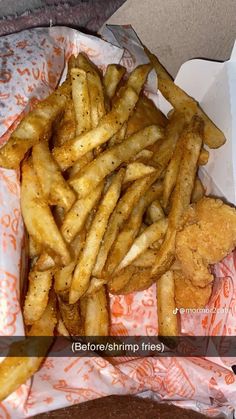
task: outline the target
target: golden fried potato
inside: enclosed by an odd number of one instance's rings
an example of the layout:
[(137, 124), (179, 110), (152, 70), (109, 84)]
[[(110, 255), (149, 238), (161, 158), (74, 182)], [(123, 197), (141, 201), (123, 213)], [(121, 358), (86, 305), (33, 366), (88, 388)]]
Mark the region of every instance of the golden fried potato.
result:
[(224, 135), (222, 131), (218, 128), (216, 126), (204, 112), (200, 107), (196, 101), (175, 84), (171, 77), (160, 63), (155, 55), (153, 55), (146, 47), (144, 52), (146, 52), (153, 66), (156, 71), (158, 78), (158, 87), (163, 95), (172, 105), (177, 111), (184, 112), (187, 121), (189, 122), (194, 115), (198, 115), (200, 117), (204, 120), (204, 143), (208, 145), (211, 148), (217, 148), (223, 145), (226, 140)]
[(86, 336), (107, 336), (109, 332), (109, 322), (108, 303), (106, 291), (104, 285), (100, 290), (88, 297), (83, 297), (81, 300), (81, 305), (82, 315), (84, 319), (84, 332)]
[(87, 132), (75, 137), (74, 139), (67, 142), (60, 147), (55, 147), (53, 150), (53, 155), (62, 170), (66, 170), (76, 162), (81, 157), (90, 151), (106, 142), (119, 130), (123, 123), (127, 120), (135, 105), (138, 99), (136, 92), (131, 87), (127, 87), (121, 96), (110, 112), (103, 117), (99, 123), (98, 126)]
[(0, 150), (0, 166), (9, 169), (16, 169), (18, 168), (26, 153), (31, 147), (41, 141), (46, 141), (51, 137), (53, 123), (62, 115), (66, 105), (66, 95), (62, 94), (63, 88), (57, 90), (44, 100), (38, 103), (34, 110), (33, 110), (24, 117), (5, 145)]
[(152, 144), (157, 141), (162, 137), (163, 133), (158, 127), (153, 125), (142, 130), (130, 137), (126, 139), (121, 143), (105, 151), (89, 164), (77, 175), (69, 180), (69, 184), (73, 187), (78, 194), (79, 198), (85, 197), (92, 190), (109, 174), (126, 161), (127, 161), (146, 146)]
[(168, 226), (168, 222), (166, 218), (163, 218), (158, 221), (145, 228), (143, 232), (135, 239), (132, 245), (116, 269), (116, 273), (119, 270), (124, 268), (132, 263), (139, 256), (152, 245), (155, 241), (162, 239), (165, 235)]
[(141, 196), (145, 194), (149, 188), (156, 179), (157, 178), (153, 175), (144, 178), (136, 181), (128, 188), (124, 194), (119, 200), (115, 209), (109, 220), (109, 221), (97, 258), (96, 263), (93, 269), (93, 275), (99, 277), (101, 276), (106, 261), (111, 248), (118, 234), (123, 227), (125, 222), (129, 217), (133, 209), (141, 197)]
[(162, 185), (159, 183), (152, 185), (146, 193), (140, 199), (132, 211), (128, 220), (119, 234), (110, 252), (106, 262), (104, 270), (103, 275), (107, 277), (113, 273), (128, 251), (133, 243), (134, 240), (138, 233), (142, 223), (142, 218), (145, 211), (152, 201), (160, 197), (160, 193), (162, 192)]
[(29, 287), (26, 296), (24, 304), (24, 308), (23, 312), (25, 324), (28, 325), (32, 325), (35, 321), (39, 320), (45, 310), (48, 303), (49, 293), (52, 283), (53, 273), (51, 270), (43, 272), (32, 270), (29, 274), (28, 278), (29, 282)]
[(158, 279), (156, 291), (157, 295), (157, 302), (158, 324), (158, 336), (176, 336), (179, 334), (178, 319), (174, 312), (176, 307), (175, 298), (175, 286), (174, 279), (172, 271), (167, 271)]
[(111, 183), (100, 204), (92, 222), (86, 238), (85, 244), (80, 256), (76, 267), (74, 273), (71, 286), (69, 299), (70, 305), (74, 303), (85, 293), (89, 286), (90, 275), (91, 275), (99, 250), (108, 222), (109, 218), (115, 207), (120, 195), (122, 182), (124, 175), (124, 169), (121, 169), (114, 177), (111, 182)]
[(71, 208), (76, 198), (75, 194), (66, 181), (63, 177), (58, 166), (52, 157), (46, 142), (41, 142), (34, 146), (32, 152), (32, 158), (34, 171), (35, 171), (39, 181), (41, 188), (43, 194), (45, 199), (49, 205), (57, 205), (63, 208), (67, 211)]
[(183, 222), (183, 215), (185, 211), (190, 203), (197, 168), (197, 164), (202, 144), (202, 138), (203, 124), (201, 119), (197, 117), (193, 117), (192, 121), (189, 125), (184, 134), (186, 141), (182, 159), (182, 163), (180, 166), (174, 191), (171, 203), (171, 207), (168, 219), (168, 228), (165, 240), (158, 252), (156, 262), (152, 270), (152, 275), (157, 276), (161, 275), (169, 269), (174, 259), (175, 243), (176, 232)]
[(21, 208), (25, 224), (28, 232), (33, 238), (37, 242), (42, 245), (47, 252), (51, 255), (56, 262), (62, 265), (65, 265), (69, 263), (71, 258), (70, 253), (62, 237), (54, 220), (49, 207), (45, 200), (38, 180), (30, 162), (25, 161), (22, 166), (21, 202)]

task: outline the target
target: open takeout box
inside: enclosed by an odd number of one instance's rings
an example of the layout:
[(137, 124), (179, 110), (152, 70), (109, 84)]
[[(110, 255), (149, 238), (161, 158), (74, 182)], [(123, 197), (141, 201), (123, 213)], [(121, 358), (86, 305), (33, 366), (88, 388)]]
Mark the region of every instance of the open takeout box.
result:
[[(171, 401), (183, 407), (194, 409), (213, 417), (220, 413), (230, 418), (235, 408), (235, 377), (231, 369), (234, 360), (216, 358), (176, 358), (172, 357), (128, 359), (120, 360), (86, 357), (75, 358), (71, 357), (53, 358), (49, 356), (31, 381), (24, 385), (0, 404), (0, 418), (21, 418), (111, 394), (139, 394), (144, 397), (152, 397), (158, 400)], [(130, 72), (136, 65), (148, 61), (137, 37), (131, 27), (110, 26), (104, 30), (103, 35), (111, 44), (68, 28), (43, 28), (26, 31), (1, 38), (0, 43), (4, 66), (2, 70), (0, 143), (5, 141), (24, 113), (39, 99), (43, 98), (55, 87), (63, 72), (64, 64), (71, 53), (86, 52), (92, 61), (104, 69), (107, 64), (121, 62)], [(235, 203), (235, 169), (233, 140), (236, 136), (236, 104), (233, 95), (236, 85), (236, 51), (234, 50), (231, 60), (223, 64), (193, 59), (182, 66), (177, 77), (177, 83), (198, 100), (212, 119), (224, 132), (228, 141), (221, 149), (212, 151), (209, 163), (201, 172), (208, 192), (223, 196), (231, 203)], [(16, 172), (0, 169), (0, 231), (1, 245), (0, 268), (0, 329), (2, 335), (22, 335), (24, 330), (19, 301), (20, 254), (24, 246), (23, 224), (20, 215), (19, 192), (19, 178)], [(236, 279), (233, 254), (215, 267), (217, 277), (209, 308), (230, 307), (231, 312), (208, 314), (198, 313), (182, 315), (182, 332), (197, 335), (235, 335)], [(144, 292), (122, 296), (111, 296), (110, 302), (111, 314), (111, 335), (157, 335), (157, 327), (155, 285)], [(170, 107), (160, 94), (156, 95), (156, 79), (153, 71), (147, 83), (146, 92), (165, 112)]]

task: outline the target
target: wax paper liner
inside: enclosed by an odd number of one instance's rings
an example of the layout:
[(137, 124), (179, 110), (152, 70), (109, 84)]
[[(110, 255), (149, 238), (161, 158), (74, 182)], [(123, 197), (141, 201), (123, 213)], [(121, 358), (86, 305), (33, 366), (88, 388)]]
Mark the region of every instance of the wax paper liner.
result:
[[(156, 358), (104, 359), (100, 357), (90, 358), (80, 357), (53, 358), (49, 355), (36, 375), (0, 404), (0, 418), (4, 419), (29, 417), (39, 413), (111, 394), (138, 394), (142, 397), (151, 397), (161, 401), (170, 402), (214, 416), (220, 413), (226, 417), (230, 418), (235, 407), (235, 377), (231, 369), (234, 359), (206, 358), (173, 358), (168, 357)], [(109, 28), (104, 36), (111, 39), (112, 44), (65, 27), (41, 28), (26, 31), (0, 38), (0, 100), (0, 143), (4, 143), (23, 115), (50, 92), (58, 83), (70, 54), (84, 51), (103, 71), (108, 63), (122, 63), (130, 72), (136, 65), (148, 61), (132, 28), (119, 26)], [(24, 248), (24, 234), (19, 201), (19, 177), (17, 172), (0, 169), (0, 237), (1, 243), (0, 272), (0, 330), (2, 335), (16, 335), (23, 334), (24, 330), (20, 308), (20, 290), (21, 252)], [(231, 311), (226, 313), (217, 312), (211, 315), (197, 314), (182, 314), (182, 332), (199, 335), (235, 335), (236, 296), (234, 255), (232, 254), (215, 267), (216, 280), (209, 308), (230, 307)], [(157, 317), (155, 284), (149, 290), (124, 296), (110, 296), (111, 320), (111, 335), (157, 335)], [(163, 103), (161, 96), (156, 94), (156, 84), (155, 75), (152, 71), (145, 90), (157, 103)]]

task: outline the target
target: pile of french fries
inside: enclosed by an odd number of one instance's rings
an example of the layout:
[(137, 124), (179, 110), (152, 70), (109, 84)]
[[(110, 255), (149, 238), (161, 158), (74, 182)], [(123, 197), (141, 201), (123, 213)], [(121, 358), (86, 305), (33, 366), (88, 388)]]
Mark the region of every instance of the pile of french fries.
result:
[[(175, 263), (175, 236), (182, 223), (184, 212), (192, 202), (196, 202), (204, 196), (204, 189), (197, 174), (199, 165), (207, 164), (209, 152), (204, 148), (204, 144), (211, 148), (220, 147), (225, 141), (224, 135), (203, 112), (195, 101), (175, 85), (173, 81), (154, 55), (146, 50), (150, 63), (138, 67), (129, 75), (121, 65), (108, 65), (104, 77), (94, 64), (83, 54), (70, 57), (66, 81), (22, 120), (8, 141), (0, 150), (0, 166), (14, 170), (21, 167), (21, 209), (29, 239), (30, 269), (23, 313), (27, 335), (34, 336), (72, 335), (105, 336), (109, 334), (109, 306), (108, 293), (119, 294), (142, 291), (157, 281), (157, 299), (160, 336), (174, 336), (178, 334), (177, 317), (172, 314), (176, 306), (174, 277)], [(43, 358), (6, 358), (0, 365), (0, 400), (4, 399), (39, 368)], [(144, 94), (144, 86), (149, 73), (154, 68), (157, 72), (160, 91), (174, 108), (166, 118)]]

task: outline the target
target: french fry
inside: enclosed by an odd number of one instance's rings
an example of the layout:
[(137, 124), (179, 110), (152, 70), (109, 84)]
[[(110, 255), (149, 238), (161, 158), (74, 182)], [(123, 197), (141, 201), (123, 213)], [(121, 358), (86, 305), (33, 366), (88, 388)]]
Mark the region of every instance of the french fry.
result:
[(39, 320), (35, 321), (28, 332), (27, 333), (28, 336), (44, 336), (48, 337), (54, 335), (54, 331), (57, 324), (57, 315), (56, 298), (55, 294), (53, 290), (51, 290), (49, 295), (48, 304)]
[[(45, 346), (45, 341), (40, 339), (33, 342), (31, 341), (28, 343), (24, 341), (15, 343), (17, 344), (19, 355), (22, 349), (24, 354), (28, 352), (29, 356), (14, 356), (6, 357), (0, 364), (0, 401), (5, 399), (21, 385), (25, 383), (39, 368), (45, 356), (34, 357), (30, 356), (31, 349), (31, 345), (36, 345), (34, 352), (42, 354), (43, 353), (47, 353), (49, 346)], [(41, 318), (32, 326), (30, 334), (32, 336), (53, 336), (54, 329), (57, 321), (54, 302), (50, 300)], [(50, 338), (48, 341), (49, 345), (51, 344)], [(28, 348), (24, 346), (28, 344)]]
[(62, 319), (60, 318), (62, 317), (59, 317), (57, 325), (57, 335), (62, 336), (69, 337), (70, 335), (65, 326)]
[(78, 64), (80, 68), (84, 70), (87, 74), (90, 101), (91, 111), (91, 127), (94, 128), (96, 127), (103, 116), (104, 116), (105, 112), (104, 96), (103, 89), (100, 72), (96, 66), (89, 60), (87, 56), (82, 53), (80, 53), (77, 58)]
[(124, 268), (129, 265), (139, 256), (146, 250), (151, 246), (151, 244), (158, 240), (162, 239), (165, 235), (168, 226), (168, 222), (166, 218), (163, 218), (147, 227), (134, 241), (128, 252), (122, 260), (116, 270), (116, 272)]
[(60, 89), (57, 90), (44, 100), (38, 103), (34, 110), (33, 110), (24, 117), (15, 130), (8, 141), (0, 150), (0, 166), (9, 169), (17, 169), (24, 156), (29, 149), (40, 141), (45, 141), (50, 138), (54, 121), (61, 116), (66, 105), (66, 95), (62, 94), (60, 90), (66, 90)]
[(106, 282), (106, 280), (102, 278), (98, 278), (92, 277), (90, 281), (90, 282), (89, 286), (85, 294), (85, 296), (88, 296), (93, 294), (97, 292)]
[(159, 143), (159, 146), (152, 156), (150, 163), (156, 167), (166, 167), (171, 159), (177, 141), (186, 123), (185, 118), (183, 113), (174, 112), (172, 116), (168, 125), (166, 126), (164, 139)]
[(27, 294), (25, 300), (23, 313), (24, 315), (24, 320), (26, 325), (32, 325), (35, 321), (39, 320), (45, 310), (48, 303), (49, 293), (52, 283), (52, 279), (53, 275), (52, 271), (41, 272), (33, 270), (29, 274), (28, 278), (29, 282), (29, 286)]
[(127, 126), (127, 122), (124, 122), (124, 123), (118, 132), (110, 139), (108, 143), (108, 147), (111, 147), (117, 144), (119, 144), (123, 141), (126, 136)]
[(76, 134), (77, 136), (91, 129), (91, 110), (89, 93), (88, 86), (87, 75), (85, 71), (81, 69), (77, 68), (73, 68), (71, 71), (72, 89), (72, 97), (74, 105), (76, 122)]
[(146, 212), (145, 222), (149, 225), (158, 221), (165, 216), (164, 212), (160, 203), (158, 200), (156, 200), (151, 203)]
[(100, 277), (109, 253), (118, 234), (123, 227), (125, 222), (129, 217), (133, 209), (141, 197), (148, 190), (152, 183), (156, 180), (156, 176), (152, 175), (136, 181), (129, 187), (121, 198), (120, 198), (114, 211), (110, 218), (97, 258), (96, 263), (93, 270), (93, 275), (96, 277)]
[(100, 204), (89, 229), (83, 250), (79, 258), (73, 277), (70, 292), (69, 303), (72, 304), (76, 302), (86, 291), (88, 289), (90, 276), (94, 267), (99, 249), (101, 240), (102, 240), (108, 223), (109, 218), (115, 207), (120, 195), (122, 182), (124, 175), (124, 169), (121, 169), (113, 179), (105, 195)]
[(76, 176), (86, 165), (92, 161), (94, 157), (93, 155), (93, 151), (90, 151), (83, 156), (84, 157), (79, 158), (75, 164), (73, 164), (73, 166), (68, 169), (69, 177), (70, 178), (72, 178)]
[(124, 183), (128, 182), (132, 182), (138, 179), (151, 174), (151, 173), (155, 172), (155, 168), (151, 166), (143, 165), (145, 164), (138, 162), (134, 162), (136, 163), (129, 163), (126, 168), (126, 171), (124, 179)]
[(163, 191), (162, 204), (164, 208), (167, 208), (169, 203), (169, 199), (173, 190), (174, 189), (177, 178), (182, 157), (185, 144), (185, 133), (184, 130), (178, 139), (172, 156), (166, 170), (163, 185)]
[(209, 155), (209, 151), (204, 148), (203, 147), (199, 156), (198, 165), (202, 166), (207, 164), (208, 163)]
[(85, 197), (92, 190), (109, 174), (113, 171), (123, 162), (127, 161), (146, 146), (152, 144), (161, 138), (163, 134), (161, 129), (156, 126), (150, 126), (126, 139), (121, 143), (109, 149), (101, 154), (87, 166), (75, 177), (69, 180), (69, 184), (73, 187), (78, 194), (79, 198)]
[(123, 93), (110, 112), (103, 117), (96, 128), (93, 129), (86, 133), (82, 134), (67, 142), (62, 147), (55, 147), (53, 150), (54, 157), (62, 170), (66, 170), (71, 166), (81, 157), (98, 146), (108, 141), (120, 128), (128, 118), (134, 107), (138, 99), (136, 92), (132, 88), (128, 87)]
[(104, 285), (100, 290), (90, 296), (82, 298), (81, 302), (84, 302), (80, 305), (83, 307), (84, 327), (84, 331), (86, 336), (108, 336), (109, 326), (108, 304), (106, 292)]
[(111, 100), (115, 94), (117, 88), (121, 80), (125, 74), (126, 73), (126, 69), (120, 65), (116, 64), (109, 64), (106, 69), (105, 76), (104, 74), (103, 82), (105, 90), (107, 97)]
[(68, 331), (71, 336), (77, 336), (82, 335), (82, 322), (79, 311), (79, 305), (78, 303), (72, 304), (70, 304), (62, 299), (62, 298), (58, 296), (58, 299), (59, 309), (62, 319), (67, 331)]
[(42, 245), (41, 245), (33, 239), (33, 237), (29, 235), (29, 258), (31, 259), (35, 257), (39, 256), (42, 251)]
[(202, 199), (205, 194), (205, 190), (203, 185), (201, 181), (197, 176), (194, 183), (192, 194), (191, 197), (191, 203), (195, 203), (201, 199)]
[(61, 228), (61, 232), (66, 242), (70, 243), (76, 235), (80, 232), (83, 227), (86, 220), (89, 214), (97, 204), (101, 196), (104, 185), (103, 180), (97, 187), (90, 192), (85, 198), (79, 199), (75, 202), (70, 211), (66, 214)]
[(75, 194), (63, 177), (58, 166), (52, 157), (46, 142), (41, 142), (34, 146), (32, 152), (32, 158), (34, 171), (35, 171), (39, 181), (41, 188), (43, 194), (45, 199), (49, 205), (57, 205), (63, 208), (67, 211), (71, 208), (76, 198)]
[(175, 298), (175, 289), (173, 273), (172, 271), (168, 271), (160, 277), (157, 282), (157, 301), (158, 323), (158, 336), (176, 336), (179, 334), (178, 321), (176, 314), (173, 313), (176, 307)]
[(193, 117), (187, 131), (185, 131), (185, 137), (186, 141), (181, 165), (180, 166), (171, 204), (171, 208), (169, 213), (168, 222), (169, 222), (166, 237), (161, 247), (158, 252), (156, 262), (152, 270), (152, 276), (160, 276), (170, 268), (174, 258), (175, 238), (177, 229), (181, 226), (182, 219), (184, 211), (190, 203), (197, 168), (197, 164), (202, 144), (202, 139), (203, 121), (198, 117)]
[(147, 79), (148, 75), (152, 68), (152, 66), (149, 62), (149, 64), (145, 64), (137, 66), (130, 74), (128, 79), (124, 87), (121, 87), (120, 91), (118, 92), (118, 96), (121, 94), (122, 90), (128, 87), (132, 87), (136, 92), (138, 96), (139, 95)]
[(127, 222), (118, 236), (110, 252), (107, 260), (105, 266), (104, 271), (102, 276), (106, 276), (109, 280), (109, 277), (114, 271), (128, 251), (133, 243), (133, 242), (139, 231), (140, 227), (142, 223), (142, 218), (145, 211), (152, 201), (160, 197), (160, 193), (162, 192), (162, 186), (158, 183), (151, 186), (144, 196), (142, 196), (132, 211), (130, 216)]
[(34, 266), (34, 269), (38, 271), (43, 272), (53, 269), (55, 267), (55, 263), (54, 259), (46, 252), (44, 250), (38, 258)]
[(179, 87), (175, 84), (171, 77), (160, 63), (156, 57), (145, 47), (145, 52), (146, 52), (157, 74), (158, 78), (158, 87), (163, 95), (172, 105), (177, 111), (180, 111), (185, 113), (186, 120), (189, 122), (194, 115), (197, 115), (203, 119), (204, 123), (204, 143), (208, 145), (211, 148), (217, 148), (223, 145), (226, 140), (224, 135), (222, 131), (218, 128), (216, 126), (204, 112), (200, 107), (197, 102)]
[(167, 120), (163, 113), (158, 109), (150, 99), (145, 96), (145, 94), (141, 93), (139, 99), (137, 103), (134, 111), (130, 117), (127, 123), (127, 130), (126, 135), (129, 136), (142, 129), (150, 125), (155, 124), (163, 128), (167, 125)]
[(33, 169), (29, 162), (24, 162), (22, 166), (21, 202), (21, 208), (25, 223), (28, 232), (33, 238), (37, 242), (42, 245), (45, 249), (53, 258), (57, 263), (64, 265), (69, 264), (71, 257), (66, 245), (57, 227), (50, 210), (49, 207), (45, 201), (39, 182)]
[(71, 262), (69, 264), (62, 268), (56, 270), (54, 274), (54, 289), (57, 295), (63, 295), (68, 292), (71, 285), (73, 272), (79, 255), (83, 248), (86, 236), (86, 230), (84, 226), (81, 231), (72, 242), (70, 247), (72, 248), (73, 258)]
[(67, 101), (64, 113), (61, 119), (58, 123), (54, 128), (53, 133), (53, 145), (56, 146), (60, 146), (64, 144), (65, 142), (70, 140), (74, 138), (75, 137), (76, 129), (76, 123), (74, 106), (73, 102), (71, 98), (70, 97)]

